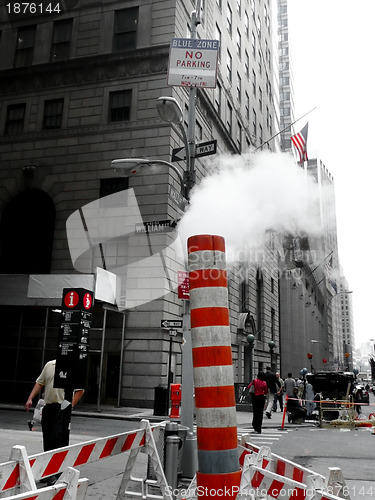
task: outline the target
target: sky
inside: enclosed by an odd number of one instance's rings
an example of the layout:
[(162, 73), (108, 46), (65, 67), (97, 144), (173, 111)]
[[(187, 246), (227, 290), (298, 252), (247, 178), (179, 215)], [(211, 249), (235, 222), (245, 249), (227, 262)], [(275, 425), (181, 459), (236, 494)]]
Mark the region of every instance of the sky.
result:
[(375, 140), (373, 125), (375, 110), (375, 69), (374, 65), (375, 33), (373, 21), (375, 17), (375, 0), (289, 0), (288, 5), (291, 52), (297, 118), (315, 107), (315, 111), (296, 125), (297, 132), (309, 121), (307, 149), (309, 158), (319, 157), (334, 178), (335, 185), (339, 256), (342, 267), (352, 293), (356, 346), (375, 338), (372, 314), (374, 306), (373, 298), (375, 286), (372, 277), (375, 260), (372, 250), (374, 240), (375, 192), (375, 180), (373, 150), (372, 146)]

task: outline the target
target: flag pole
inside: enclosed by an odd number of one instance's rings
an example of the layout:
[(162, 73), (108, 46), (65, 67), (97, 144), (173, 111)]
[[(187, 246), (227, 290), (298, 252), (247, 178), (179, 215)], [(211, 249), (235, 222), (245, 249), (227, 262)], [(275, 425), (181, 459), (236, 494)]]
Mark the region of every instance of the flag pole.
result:
[(272, 136), (272, 137), (265, 141), (259, 146), (252, 151), (252, 153), (256, 152), (257, 150), (261, 148), (266, 144), (267, 144), (276, 137), (292, 126), (299, 121), (318, 108), (316, 106), (309, 111), (300, 117), (295, 120), (295, 121), (288, 125), (280, 131)]

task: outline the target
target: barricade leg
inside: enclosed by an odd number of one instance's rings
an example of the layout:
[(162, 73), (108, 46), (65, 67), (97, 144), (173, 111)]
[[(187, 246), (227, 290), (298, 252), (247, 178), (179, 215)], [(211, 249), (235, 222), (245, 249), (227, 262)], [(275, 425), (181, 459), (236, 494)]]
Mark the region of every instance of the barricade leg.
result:
[(12, 448), (10, 459), (17, 462), (19, 467), (19, 475), (20, 481), (19, 488), (19, 492), (23, 493), (23, 492), (36, 490), (36, 485), (35, 480), (33, 474), (31, 470), (30, 464), (25, 447), (20, 445), (17, 445)]
[(326, 491), (332, 491), (336, 495), (342, 497), (343, 499), (350, 500), (350, 497), (348, 493), (348, 488), (346, 487), (346, 483), (342, 473), (341, 469), (337, 467), (331, 467), (327, 470), (329, 470), (329, 474), (326, 480)]
[(76, 500), (77, 496), (78, 483), (80, 474), (80, 472), (72, 467), (68, 467), (66, 471), (65, 470), (59, 479), (58, 478), (58, 483), (66, 483), (67, 485), (66, 491), (64, 495), (63, 500)]
[[(148, 454), (150, 458), (156, 477), (156, 482), (161, 490), (163, 497), (165, 497), (168, 486), (164, 472), (156, 446), (152, 430), (149, 421), (143, 419), (141, 422), (142, 427), (145, 431), (144, 441), (145, 439), (144, 453)], [(131, 450), (129, 457), (126, 463), (125, 469), (116, 500), (122, 500), (126, 497), (128, 484), (136, 479), (131, 476), (136, 459), (140, 449)], [(147, 496), (145, 497), (142, 492), (142, 498), (147, 498)]]
[(84, 500), (88, 489), (88, 479), (79, 479), (80, 472), (77, 470), (69, 467), (62, 475), (58, 482), (55, 485), (34, 490), (6, 497), (7, 500)]

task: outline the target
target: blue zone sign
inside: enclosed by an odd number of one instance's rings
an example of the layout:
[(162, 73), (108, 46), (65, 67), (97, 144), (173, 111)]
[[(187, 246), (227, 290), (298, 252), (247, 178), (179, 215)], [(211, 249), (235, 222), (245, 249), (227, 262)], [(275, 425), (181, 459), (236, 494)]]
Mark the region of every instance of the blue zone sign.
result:
[(219, 40), (207, 40), (184, 38), (175, 38), (171, 40), (168, 75), (167, 83), (171, 86), (197, 87), (212, 88), (216, 87)]

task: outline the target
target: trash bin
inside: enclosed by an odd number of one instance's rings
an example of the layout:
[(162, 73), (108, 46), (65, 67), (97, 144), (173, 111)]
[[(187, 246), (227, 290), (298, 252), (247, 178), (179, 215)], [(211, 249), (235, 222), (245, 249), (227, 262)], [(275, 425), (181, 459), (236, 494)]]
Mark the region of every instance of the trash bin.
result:
[(154, 404), (153, 415), (162, 416), (168, 416), (169, 399), (168, 390), (168, 386), (160, 384), (154, 388)]

